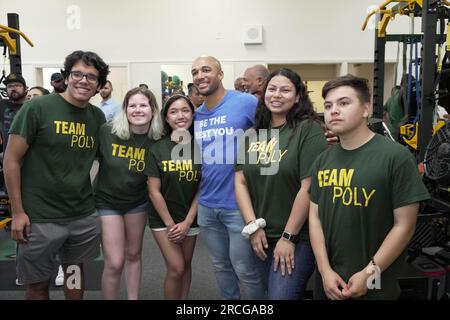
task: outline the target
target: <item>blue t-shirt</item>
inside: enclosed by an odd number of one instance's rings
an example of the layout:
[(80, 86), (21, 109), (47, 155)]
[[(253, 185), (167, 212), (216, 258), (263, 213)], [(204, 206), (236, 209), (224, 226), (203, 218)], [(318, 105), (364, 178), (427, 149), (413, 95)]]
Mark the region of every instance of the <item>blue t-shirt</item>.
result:
[(235, 198), (234, 185), (234, 172), (233, 167), (236, 158), (239, 136), (254, 124), (254, 118), (257, 105), (257, 99), (252, 95), (232, 90), (228, 90), (224, 98), (210, 112), (203, 103), (196, 111), (194, 118), (194, 127), (196, 140), (201, 149), (202, 161), (202, 175), (200, 187), (199, 203), (210, 208), (221, 208), (231, 210), (237, 210), (238, 206)]

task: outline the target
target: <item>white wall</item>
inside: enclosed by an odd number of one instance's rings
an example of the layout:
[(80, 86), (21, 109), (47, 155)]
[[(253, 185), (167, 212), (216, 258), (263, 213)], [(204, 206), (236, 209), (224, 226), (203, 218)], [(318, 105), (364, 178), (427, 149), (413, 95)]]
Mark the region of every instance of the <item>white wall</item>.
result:
[[(382, 0), (324, 0), (320, 1), (300, 0), (143, 0), (117, 1), (95, 0), (34, 0), (22, 1), (0, 0), (0, 24), (6, 24), (6, 12), (19, 13), (21, 30), (36, 44), (33, 49), (22, 40), (22, 56), (24, 67), (24, 76), (34, 78), (34, 66), (49, 66), (60, 67), (66, 55), (76, 49), (97, 51), (109, 64), (129, 65), (129, 86), (143, 82), (150, 82), (150, 88), (156, 90), (160, 88), (160, 64), (190, 64), (195, 57), (203, 54), (214, 55), (222, 61), (234, 64), (234, 78), (243, 74), (245, 68), (256, 63), (320, 63), (369, 62), (373, 61), (374, 32), (370, 30), (360, 31), (369, 5), (380, 4)], [(264, 43), (260, 45), (243, 45), (241, 41), (242, 28), (246, 24), (263, 24)], [(390, 23), (389, 30), (393, 32), (409, 32), (409, 18), (399, 17)], [(73, 21), (74, 13), (66, 13), (71, 4), (80, 9), (79, 29), (70, 29), (67, 24)], [(395, 50), (387, 48), (387, 61), (395, 59)], [(415, 24), (420, 30), (420, 22)]]

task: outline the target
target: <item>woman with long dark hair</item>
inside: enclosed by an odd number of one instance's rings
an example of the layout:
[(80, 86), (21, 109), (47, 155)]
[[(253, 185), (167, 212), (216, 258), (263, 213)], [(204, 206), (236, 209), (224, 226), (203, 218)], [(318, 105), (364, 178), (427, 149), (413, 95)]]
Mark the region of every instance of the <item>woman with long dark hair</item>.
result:
[(244, 236), (249, 236), (256, 258), (257, 264), (264, 281), (268, 299), (302, 299), (306, 285), (315, 267), (314, 257), (309, 241), (307, 220), (309, 205), (310, 168), (314, 160), (326, 147), (327, 143), (322, 129), (300, 76), (292, 70), (283, 68), (272, 73), (267, 80), (264, 96), (260, 99), (254, 128), (247, 131), (241, 143), (236, 169), (235, 184), (237, 202), (247, 225), (242, 232)]

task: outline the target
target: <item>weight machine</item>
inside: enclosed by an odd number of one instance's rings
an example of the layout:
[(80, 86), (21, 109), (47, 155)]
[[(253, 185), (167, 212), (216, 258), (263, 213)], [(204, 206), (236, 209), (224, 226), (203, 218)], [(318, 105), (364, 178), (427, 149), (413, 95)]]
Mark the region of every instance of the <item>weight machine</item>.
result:
[[(34, 46), (30, 40), (23, 32), (19, 30), (19, 18), (18, 14), (14, 13), (7, 13), (8, 26), (2, 25), (0, 23), (0, 48), (3, 47), (3, 52), (4, 62), (8, 56), (9, 57), (10, 73), (18, 74), (22, 74), (21, 54), (20, 37), (21, 36), (25, 39), (30, 46)], [(0, 78), (0, 85), (6, 76), (4, 67)], [(2, 87), (1, 94), (6, 97), (6, 91)]]
[[(20, 38), (21, 35), (33, 48), (33, 44), (23, 32), (19, 30), (19, 16), (15, 13), (7, 13), (8, 26), (2, 25), (0, 23), (0, 48), (3, 47), (4, 62), (9, 55), (10, 73), (18, 74), (22, 74)], [(7, 228), (11, 221), (9, 208), (10, 202), (9, 198), (4, 190), (0, 190), (0, 229)], [(0, 79), (0, 85), (1, 85), (6, 76), (5, 66), (4, 65)], [(6, 88), (0, 87), (0, 94), (6, 98)], [(3, 169), (0, 162), (0, 174), (3, 175)]]
[[(429, 278), (428, 299), (441, 299), (445, 292), (450, 292), (450, 239), (449, 228), (450, 206), (450, 121), (441, 121), (433, 128), (434, 113), (439, 101), (450, 96), (449, 87), (445, 84), (450, 82), (450, 36), (446, 31), (450, 25), (450, 1), (442, 0), (405, 0), (395, 1), (387, 0), (367, 15), (362, 28), (364, 30), (371, 16), (377, 14), (379, 18), (375, 32), (374, 73), (373, 103), (374, 111), (373, 130), (384, 134), (383, 119), (383, 108), (385, 65), (385, 48), (387, 42), (403, 43), (403, 74), (406, 75), (407, 46), (410, 46), (408, 85), (404, 101), (405, 122), (400, 128), (400, 142), (408, 146), (415, 155), (419, 165), (423, 164), (424, 172), (424, 180), (433, 199), (422, 209), (418, 218), (416, 230), (408, 248), (408, 262)], [(411, 17), (411, 34), (386, 34), (388, 23), (401, 15)], [(422, 33), (414, 34), (414, 22), (415, 18), (422, 18)], [(410, 103), (415, 96), (416, 104)], [(415, 82), (411, 80), (414, 72)], [(439, 24), (439, 33), (436, 32)], [(419, 56), (419, 43), (421, 47)]]

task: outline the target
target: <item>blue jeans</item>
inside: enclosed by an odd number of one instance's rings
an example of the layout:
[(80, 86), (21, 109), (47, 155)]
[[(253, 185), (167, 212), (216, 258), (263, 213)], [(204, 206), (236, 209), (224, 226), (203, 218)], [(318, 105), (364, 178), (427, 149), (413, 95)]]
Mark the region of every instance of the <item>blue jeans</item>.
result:
[(272, 271), (274, 267), (273, 260), (273, 253), (277, 242), (270, 242), (266, 253), (268, 258), (264, 261), (260, 259), (254, 254), (257, 266), (263, 276), (263, 282), (267, 292), (267, 299), (272, 300), (297, 300), (302, 298), (307, 285), (308, 281), (315, 269), (315, 259), (310, 244), (303, 242), (298, 242), (295, 247), (294, 257), (295, 263), (295, 267), (291, 275), (287, 274), (287, 269), (284, 277), (281, 273), (279, 265), (277, 272)]
[(205, 237), (210, 257), (212, 261), (213, 267), (220, 292), (222, 298), (228, 300), (235, 300), (240, 299), (240, 291), (238, 281), (242, 285), (246, 299), (256, 300), (264, 298), (264, 290), (261, 277), (256, 267), (255, 261), (249, 241), (242, 236), (241, 232), (244, 226), (244, 222), (239, 210), (230, 210), (210, 208), (199, 204), (198, 211), (198, 222)]

